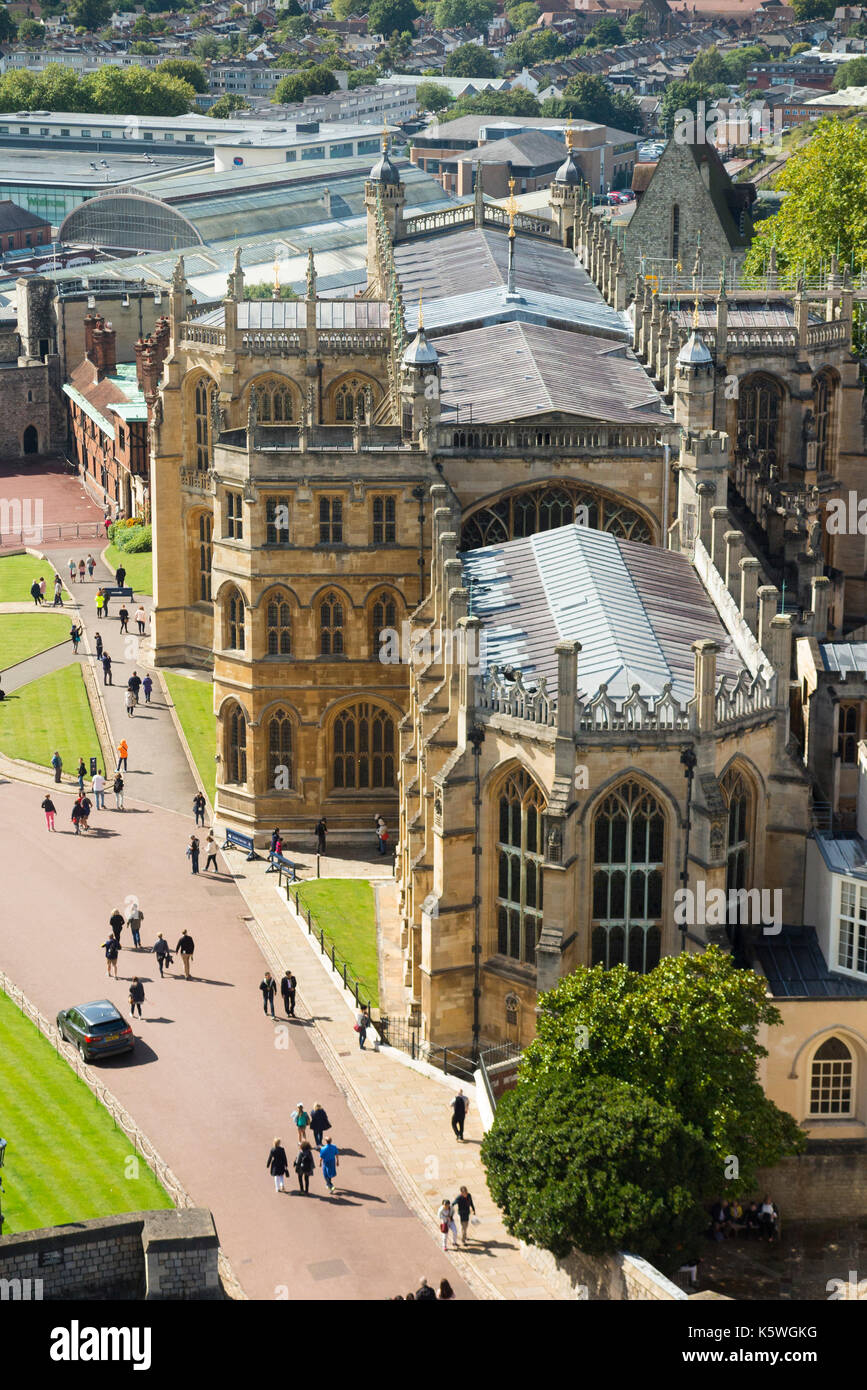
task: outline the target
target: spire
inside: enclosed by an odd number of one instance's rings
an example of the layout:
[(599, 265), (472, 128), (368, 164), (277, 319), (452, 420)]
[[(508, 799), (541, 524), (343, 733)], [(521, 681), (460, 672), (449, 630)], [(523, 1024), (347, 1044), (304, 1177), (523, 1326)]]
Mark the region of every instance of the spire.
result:
[(317, 291), (317, 281), (313, 248), (311, 245), (308, 249), (306, 279), (306, 290), (308, 299), (315, 300)]

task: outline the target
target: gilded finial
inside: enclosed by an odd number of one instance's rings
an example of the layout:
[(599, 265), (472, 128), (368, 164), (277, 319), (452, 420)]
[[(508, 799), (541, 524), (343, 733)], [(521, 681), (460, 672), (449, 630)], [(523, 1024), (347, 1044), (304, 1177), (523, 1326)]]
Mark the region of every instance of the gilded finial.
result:
[(280, 285), (279, 264), (278, 253), (275, 246), (275, 251), (273, 267), (274, 276), (273, 287), (273, 292), (274, 298), (280, 298)]
[(386, 120), (383, 120), (382, 143), (382, 150), (383, 154), (387, 154), (389, 145), (389, 134)]
[(571, 152), (573, 146), (574, 134), (572, 126), (572, 119), (570, 115), (565, 132), (565, 142), (567, 149)]
[(419, 291), (418, 318), (418, 329), (422, 331), (424, 326), (423, 319), (423, 288), (420, 286)]
[(509, 238), (514, 240), (515, 234), (515, 229), (514, 225), (517, 208), (514, 192), (516, 182), (514, 178), (510, 178), (508, 183), (509, 189), (509, 201), (507, 206), (509, 215)]

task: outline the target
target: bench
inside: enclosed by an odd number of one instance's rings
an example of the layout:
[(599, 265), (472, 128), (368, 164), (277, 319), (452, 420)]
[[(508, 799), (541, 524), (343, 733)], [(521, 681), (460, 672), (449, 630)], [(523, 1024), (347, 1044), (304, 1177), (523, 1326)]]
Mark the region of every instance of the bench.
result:
[(223, 852), (229, 848), (238, 848), (247, 851), (247, 861), (258, 860), (262, 857), (255, 852), (253, 837), (228, 828), (225, 832), (225, 841), (222, 847)]
[(265, 873), (279, 873), (278, 886), (282, 886), (282, 875), (286, 873), (288, 882), (297, 882), (300, 870), (305, 866), (290, 861), (282, 855), (272, 851), (268, 854), (269, 866)]
[(103, 585), (101, 586), (106, 599), (120, 598), (134, 600), (134, 593), (132, 587), (128, 586), (119, 587), (115, 585), (111, 586)]

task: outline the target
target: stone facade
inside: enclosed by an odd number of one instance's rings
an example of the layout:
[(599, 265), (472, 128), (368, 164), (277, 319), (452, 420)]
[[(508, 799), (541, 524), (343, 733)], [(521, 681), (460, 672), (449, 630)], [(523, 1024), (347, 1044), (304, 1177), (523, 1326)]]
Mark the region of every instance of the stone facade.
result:
[(18, 280), (18, 324), (0, 323), (0, 389), (3, 409), (0, 413), (0, 456), (16, 458), (30, 454), (50, 453), (65, 446), (66, 426), (61, 389), (61, 373), (57, 345), (57, 327), (54, 312), (54, 286), (50, 281), (37, 277)]

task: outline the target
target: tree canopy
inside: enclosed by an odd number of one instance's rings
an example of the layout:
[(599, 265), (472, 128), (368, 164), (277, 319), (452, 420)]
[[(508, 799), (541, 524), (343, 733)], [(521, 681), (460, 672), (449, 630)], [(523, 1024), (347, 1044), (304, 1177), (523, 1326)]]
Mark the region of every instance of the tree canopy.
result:
[(525, 0), (525, 2), (506, 6), (506, 16), (513, 29), (519, 33), (535, 24), (539, 18), (540, 8), (530, 0)]
[(340, 84), (330, 69), (322, 65), (290, 73), (279, 81), (272, 96), (272, 102), (279, 104), (288, 104), (303, 101), (306, 96), (314, 94), (326, 94), (336, 90)]
[[(273, 285), (265, 281), (244, 285), (244, 300), (269, 300), (273, 298)], [(298, 297), (295, 291), (288, 285), (280, 285), (279, 298), (283, 300), (296, 300)]]
[(77, 27), (82, 27), (86, 30), (95, 31), (105, 24), (110, 17), (114, 7), (111, 0), (68, 0), (67, 13), (71, 23)]
[(619, 23), (613, 16), (604, 15), (594, 24), (591, 33), (600, 47), (612, 47), (622, 44), (624, 40), (623, 32)]
[(672, 82), (665, 88), (661, 105), (661, 120), (664, 131), (670, 135), (674, 134), (677, 114), (682, 111), (697, 115), (698, 102), (704, 102), (707, 110), (713, 99), (711, 87), (706, 83), (689, 80)]
[(157, 65), (155, 69), (155, 73), (163, 73), (180, 79), (188, 83), (196, 93), (205, 94), (208, 89), (207, 77), (203, 68), (200, 64), (190, 59), (173, 58), (165, 60)]
[(381, 35), (386, 38), (412, 30), (413, 24), (418, 15), (418, 10), (414, 0), (371, 0), (368, 12), (368, 32)]
[(7, 9), (4, 7), (0, 9), (0, 41), (4, 42), (13, 41), (18, 33), (15, 22)]
[(818, 123), (810, 140), (791, 155), (776, 179), (776, 188), (786, 194), (778, 212), (758, 225), (745, 265), (748, 272), (761, 273), (769, 257), (771, 245), (775, 245), (779, 269), (803, 269), (807, 275), (818, 273), (822, 263), (838, 250), (841, 263), (854, 265), (856, 272), (867, 267), (867, 129), (853, 121), (826, 118)]
[(229, 119), (235, 112), (251, 109), (248, 102), (239, 94), (226, 92), (221, 95), (207, 111), (207, 115), (214, 119)]
[(530, 67), (540, 62), (562, 56), (568, 49), (568, 41), (562, 40), (552, 29), (531, 30), (518, 36), (506, 49), (506, 65), (509, 71), (519, 71), (525, 67)]
[(80, 77), (72, 70), (59, 64), (50, 64), (38, 73), (25, 70), (11, 71), (0, 77), (0, 110), (38, 110), (131, 115), (180, 115), (189, 112), (195, 94), (191, 86), (177, 77), (136, 66), (125, 68), (106, 66)]
[(467, 115), (514, 116), (527, 117), (539, 116), (540, 112), (539, 103), (532, 94), (519, 88), (510, 91), (486, 89), (474, 95), (469, 95), (459, 98), (449, 110), (449, 119)]
[(421, 82), (416, 89), (416, 102), (419, 110), (436, 113), (452, 105), (454, 99), (448, 88), (434, 82)]
[(444, 65), (445, 76), (480, 77), (498, 77), (498, 65), (492, 54), (485, 48), (477, 44), (467, 43), (460, 46), (447, 56)]
[(831, 19), (837, 6), (837, 0), (790, 0), (794, 11), (796, 20), (803, 21), (814, 19)]
[(493, 17), (496, 7), (493, 0), (437, 0), (434, 12), (434, 23), (437, 29), (470, 28), (479, 34), (483, 33)]
[(633, 13), (628, 19), (624, 27), (624, 35), (627, 40), (639, 40), (644, 38), (646, 26), (644, 18), (639, 13)]
[(542, 103), (541, 112), (543, 116), (578, 119), (632, 131), (640, 124), (640, 111), (634, 99), (629, 93), (612, 91), (600, 76), (593, 74), (578, 74), (566, 84), (563, 98), (548, 98)]
[(867, 86), (867, 57), (857, 57), (838, 66), (832, 84), (831, 90), (836, 92), (851, 86)]
[(690, 66), (688, 72), (689, 79), (695, 83), (710, 85), (727, 81), (727, 71), (725, 61), (715, 45), (700, 51)]

